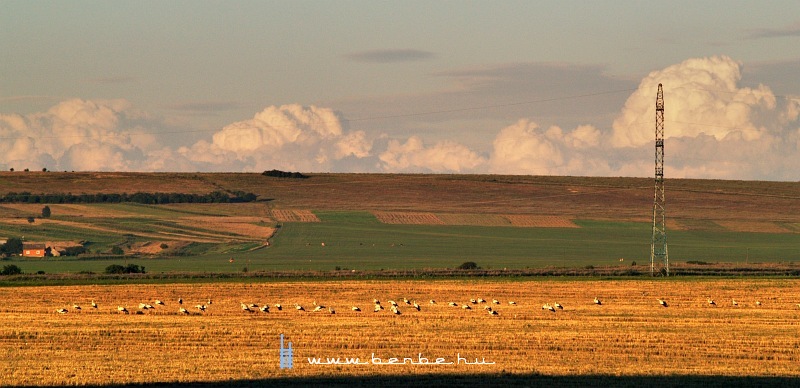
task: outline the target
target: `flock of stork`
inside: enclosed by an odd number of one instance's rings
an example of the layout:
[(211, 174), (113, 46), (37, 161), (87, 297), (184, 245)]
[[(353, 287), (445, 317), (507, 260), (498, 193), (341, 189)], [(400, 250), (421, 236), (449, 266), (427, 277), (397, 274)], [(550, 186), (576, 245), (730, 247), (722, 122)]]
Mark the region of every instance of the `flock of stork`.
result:
[[(449, 302), (447, 306), (470, 310), (480, 305), (489, 314), (493, 316), (499, 316), (496, 306), (501, 304), (500, 300), (494, 299), (490, 303), (482, 298), (470, 299), (468, 303)], [(250, 303), (241, 302), (241, 311), (251, 313), (258, 311), (269, 313), (271, 308), (282, 311), (284, 307), (278, 303), (271, 306), (267, 304), (261, 305)], [(332, 307), (321, 305), (314, 301), (312, 312), (322, 312), (326, 311), (330, 314), (336, 314), (336, 310)], [(565, 309), (562, 304), (556, 302), (552, 304), (546, 302), (540, 309), (552, 312)], [(415, 301), (402, 297), (402, 305), (421, 312), (422, 306)], [(148, 303), (139, 303), (138, 310), (134, 310), (134, 314), (143, 314), (148, 310), (155, 309), (155, 306)], [(401, 305), (393, 300), (387, 300), (391, 312), (396, 315), (402, 314), (400, 309)], [(213, 302), (209, 298), (206, 303), (193, 306), (199, 313), (203, 313)], [(374, 305), (373, 312), (377, 313), (384, 310), (384, 306), (377, 298), (372, 301)], [(178, 314), (189, 315), (190, 311), (183, 306), (183, 301), (180, 297), (177, 302), (179, 307)], [(132, 313), (125, 306), (117, 306), (117, 312), (123, 314)], [(301, 304), (295, 304), (295, 309), (300, 312), (308, 311)], [(666, 308), (670, 305), (663, 299), (657, 299), (659, 305)], [(60, 308), (55, 311), (60, 314), (66, 314), (70, 311), (66, 308)], [(598, 306), (604, 304), (599, 298), (595, 297), (593, 303)], [(82, 307), (76, 303), (71, 307), (75, 311), (81, 311)], [(350, 309), (354, 312), (362, 312), (361, 308), (353, 305)], [(153, 304), (159, 306), (165, 306), (164, 302), (156, 299)], [(711, 306), (717, 305), (713, 299), (709, 298), (706, 302)], [(98, 309), (97, 303), (92, 299), (91, 304), (92, 309)], [(736, 307), (740, 306), (736, 300), (731, 300), (731, 306)], [(514, 300), (509, 300), (507, 305), (512, 306), (518, 305)], [(432, 306), (438, 303), (432, 299), (428, 302)], [(756, 301), (754, 306), (761, 306), (762, 302)]]
[[(151, 304), (143, 302), (138, 304), (138, 310), (134, 310), (134, 314), (144, 314), (145, 311), (155, 309), (153, 305), (164, 306), (166, 305), (162, 300), (156, 300)], [(179, 306), (178, 313), (186, 315), (190, 314), (190, 311), (183, 306), (183, 299), (179, 298), (177, 302)], [(198, 304), (193, 307), (200, 312), (204, 312), (213, 301), (209, 298), (206, 304)], [(128, 314), (132, 312), (125, 306), (117, 306), (116, 311), (121, 314)], [(74, 303), (71, 308), (75, 311), (82, 311), (82, 307), (78, 304)], [(65, 308), (60, 308), (55, 311), (60, 314), (66, 314), (70, 311)], [(98, 305), (93, 299), (91, 302), (91, 307), (94, 311), (98, 309)]]

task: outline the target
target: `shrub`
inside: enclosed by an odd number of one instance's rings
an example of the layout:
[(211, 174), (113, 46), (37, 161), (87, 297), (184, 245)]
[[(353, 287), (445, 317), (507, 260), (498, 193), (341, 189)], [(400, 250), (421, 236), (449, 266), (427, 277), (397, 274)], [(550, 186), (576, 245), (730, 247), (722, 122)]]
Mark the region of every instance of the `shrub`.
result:
[(264, 171), (261, 175), (272, 177), (282, 178), (305, 179), (309, 177), (299, 172), (288, 172), (272, 169), (274, 170)]
[(111, 250), (111, 253), (115, 255), (120, 255), (124, 254), (124, 253), (123, 249), (118, 246), (113, 246)]
[(7, 265), (3, 267), (2, 271), (0, 271), (0, 275), (17, 275), (22, 273), (22, 271), (18, 266), (11, 264), (12, 265)]
[(474, 262), (465, 262), (463, 263), (457, 267), (457, 269), (468, 270), (473, 270), (480, 269), (480, 267)]
[(44, 206), (41, 211), (41, 214), (43, 218), (49, 218), (51, 215), (51, 209), (48, 207), (50, 206)]
[(69, 247), (65, 248), (63, 254), (61, 255), (68, 256), (76, 256), (87, 252), (86, 248), (82, 246), (72, 246), (74, 247)]
[(123, 266), (118, 264), (113, 264), (105, 268), (105, 274), (120, 274), (141, 273), (145, 273), (145, 267), (141, 267), (135, 264), (128, 264), (127, 266)]
[(169, 246), (165, 243), (161, 243), (160, 246), (161, 249), (167, 249), (168, 247)]

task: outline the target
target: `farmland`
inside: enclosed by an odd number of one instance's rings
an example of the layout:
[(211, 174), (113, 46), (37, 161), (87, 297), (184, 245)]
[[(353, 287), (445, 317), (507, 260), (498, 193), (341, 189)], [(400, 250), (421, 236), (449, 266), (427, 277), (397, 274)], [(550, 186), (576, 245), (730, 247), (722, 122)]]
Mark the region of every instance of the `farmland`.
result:
[[(11, 257), (1, 263), (18, 265), (25, 274), (0, 278), (0, 349), (6, 361), (0, 365), (0, 386), (160, 384), (287, 385), (414, 386), (502, 384), (509, 385), (661, 385), (663, 377), (673, 386), (787, 385), (798, 382), (800, 283), (792, 276), (800, 267), (800, 187), (797, 183), (671, 180), (667, 186), (670, 257), (677, 273), (729, 274), (720, 278), (676, 276), (668, 279), (609, 275), (627, 271), (648, 274), (652, 185), (651, 179), (497, 176), (315, 174), (303, 180), (265, 177), (258, 174), (0, 173), (0, 192), (99, 194), (147, 192), (200, 194), (242, 191), (258, 195), (257, 202), (196, 204), (74, 203), (49, 204), (51, 217), (41, 217), (42, 203), (0, 203), (0, 237), (24, 236), (26, 241), (83, 245), (87, 254), (33, 259)], [(107, 265), (132, 263), (145, 266), (148, 276), (101, 277)], [(279, 335), (294, 345), (294, 369), (279, 369)], [(313, 364), (308, 358), (359, 358), (361, 365)], [(482, 266), (469, 277), (451, 270), (467, 260)], [(241, 303), (273, 306), (270, 313), (242, 311)], [(402, 365), (377, 365), (373, 357), (383, 360), (410, 358)], [(746, 278), (753, 265), (772, 277)], [(421, 302), (420, 312), (401, 302), (402, 297)], [(142, 311), (139, 303), (154, 303), (157, 298), (166, 304)], [(388, 300), (400, 302), (400, 315), (388, 311)], [(558, 302), (565, 307), (552, 313), (541, 306)], [(571, 276), (527, 277), (524, 271)], [(441, 358), (445, 364), (422, 366), (421, 357), (431, 361)], [(373, 313), (373, 297), (387, 309)], [(492, 316), (483, 307), (490, 304), (498, 314)], [(188, 314), (178, 312), (180, 297)], [(315, 303), (327, 308), (312, 313)], [(204, 312), (193, 307), (208, 303)], [(484, 297), (489, 303), (470, 303)]]
[[(508, 281), (499, 280), (254, 282), (17, 287), (0, 289), (0, 340), (5, 362), (0, 365), (0, 385), (61, 385), (88, 384), (226, 382), (233, 384), (296, 384), (320, 383), (407, 384), (488, 383), (480, 376), (494, 376), (516, 384), (533, 385), (537, 382), (600, 381), (635, 384), (663, 375), (675, 386), (699, 381), (712, 386), (748, 382), (788, 383), (775, 377), (799, 378), (800, 342), (798, 331), (800, 288), (796, 280), (780, 279), (747, 280), (665, 279), (657, 280), (556, 280)], [(420, 353), (431, 360), (442, 357), (452, 365), (375, 365), (371, 358), (418, 358)], [(293, 344), (293, 369), (279, 369), (279, 334)], [(310, 365), (307, 358), (360, 358), (364, 365)], [(241, 302), (273, 306), (269, 313), (241, 311)], [(166, 304), (136, 315), (138, 303), (153, 303), (156, 298)], [(335, 308), (336, 314), (310, 311), (315, 303)], [(388, 312), (389, 299), (400, 303), (400, 316)], [(403, 297), (421, 302), (420, 312), (402, 302)], [(540, 306), (557, 302), (565, 307), (552, 313)], [(378, 298), (387, 310), (373, 313), (373, 298)], [(471, 361), (486, 361), (481, 366), (457, 363), (459, 356)], [(178, 297), (192, 314), (178, 314)], [(447, 306), (450, 301), (471, 306), (471, 310)], [(204, 313), (191, 306), (208, 303), (213, 300)], [(126, 306), (132, 314), (118, 314), (117, 306)], [(498, 311), (497, 317), (486, 313), (486, 304)], [(485, 298), (487, 303), (470, 304), (472, 298)], [(657, 299), (667, 300), (668, 307), (659, 306)], [(98, 309), (89, 307), (90, 300), (98, 301)], [(303, 305), (307, 311), (296, 311), (295, 304)], [(68, 309), (68, 314), (55, 313), (58, 308)], [(592, 303), (596, 296), (603, 305)], [(278, 312), (275, 303), (284, 305)]]
[[(109, 264), (134, 261), (153, 272), (226, 272), (292, 270), (331, 270), (338, 267), (360, 270), (450, 268), (471, 260), (488, 269), (511, 268), (574, 267), (643, 264), (649, 260), (652, 196), (651, 179), (505, 176), (316, 174), (307, 179), (272, 178), (256, 174), (225, 174), (0, 172), (0, 194), (12, 192), (94, 194), (133, 193), (145, 187), (148, 192), (202, 194), (214, 191), (256, 193), (257, 202), (225, 204), (48, 204), (53, 214), (48, 218), (38, 217), (44, 204), (0, 203), (0, 237), (24, 236), (27, 240), (67, 244), (84, 244), (90, 253), (80, 256), (30, 260), (13, 257), (10, 262), (21, 267), (25, 273), (100, 272)], [(800, 185), (788, 182), (669, 180), (668, 187), (667, 221), (671, 259), (675, 262), (695, 261), (752, 263), (771, 262), (791, 263), (800, 260)], [(121, 248), (123, 255), (112, 255), (113, 248)]]

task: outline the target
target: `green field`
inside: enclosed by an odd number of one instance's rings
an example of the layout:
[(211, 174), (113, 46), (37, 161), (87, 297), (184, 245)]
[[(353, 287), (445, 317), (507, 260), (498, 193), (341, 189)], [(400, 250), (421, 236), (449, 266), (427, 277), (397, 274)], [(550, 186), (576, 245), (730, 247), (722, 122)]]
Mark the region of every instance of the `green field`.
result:
[[(575, 220), (579, 228), (552, 228), (382, 224), (370, 212), (318, 211), (317, 215), (322, 222), (289, 222), (281, 224), (269, 247), (253, 250), (259, 244), (251, 242), (216, 244), (193, 243), (184, 248), (179, 256), (169, 255), (88, 259), (84, 258), (12, 259), (2, 262), (16, 264), (26, 273), (41, 271), (52, 273), (89, 271), (101, 274), (107, 265), (132, 263), (145, 266), (149, 273), (172, 272), (229, 272), (273, 270), (332, 270), (336, 268), (362, 270), (428, 268), (453, 268), (466, 261), (473, 261), (486, 269), (628, 265), (635, 261), (641, 266), (649, 264), (651, 223)], [(750, 233), (712, 230), (668, 231), (670, 258), (673, 262), (694, 260), (712, 262), (791, 262), (800, 260), (800, 234)], [(77, 231), (61, 226), (48, 226), (45, 232), (52, 238), (83, 238), (100, 244), (134, 238), (87, 230)], [(171, 230), (178, 227), (167, 221), (154, 222), (146, 218), (104, 219), (105, 226), (135, 231), (148, 230)], [(4, 233), (33, 232), (25, 226)]]

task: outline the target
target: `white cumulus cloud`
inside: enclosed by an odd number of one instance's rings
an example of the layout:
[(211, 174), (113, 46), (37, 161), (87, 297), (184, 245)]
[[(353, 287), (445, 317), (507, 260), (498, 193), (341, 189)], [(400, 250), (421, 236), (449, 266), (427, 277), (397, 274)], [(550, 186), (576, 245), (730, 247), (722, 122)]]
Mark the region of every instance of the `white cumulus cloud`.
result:
[(370, 155), (372, 144), (363, 131), (347, 132), (344, 127), (344, 122), (337, 113), (326, 107), (293, 105), (271, 106), (256, 114), (252, 119), (236, 122), (226, 126), (212, 136), (212, 142), (200, 141), (192, 146), (179, 149), (180, 154), (193, 161), (218, 169), (232, 168), (237, 170), (256, 171), (271, 169), (283, 169), (295, 171), (329, 171), (335, 162), (347, 158), (364, 158)]
[(763, 118), (777, 115), (777, 99), (767, 86), (761, 85), (755, 88), (739, 87), (738, 83), (741, 78), (740, 64), (725, 55), (706, 58), (694, 58), (651, 73), (641, 81), (638, 89), (628, 98), (622, 111), (613, 124), (613, 144), (618, 147), (643, 145), (654, 140), (655, 100), (658, 83), (663, 84), (665, 108), (664, 114), (666, 130), (665, 138), (686, 136), (693, 137), (703, 134), (712, 136), (719, 141), (730, 135), (739, 136), (749, 140), (757, 140), (769, 129), (764, 126)]
[(421, 138), (417, 136), (412, 136), (404, 143), (397, 140), (390, 140), (386, 150), (379, 157), (382, 169), (387, 172), (427, 172), (440, 173), (451, 172), (455, 173), (464, 172), (474, 172), (486, 163), (486, 159), (465, 146), (449, 140), (438, 142), (431, 146), (426, 146)]

